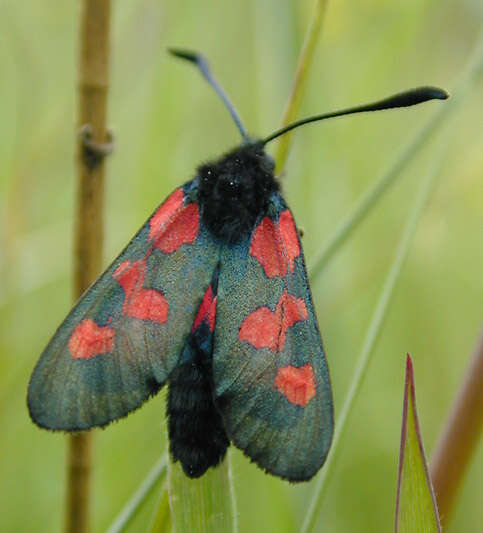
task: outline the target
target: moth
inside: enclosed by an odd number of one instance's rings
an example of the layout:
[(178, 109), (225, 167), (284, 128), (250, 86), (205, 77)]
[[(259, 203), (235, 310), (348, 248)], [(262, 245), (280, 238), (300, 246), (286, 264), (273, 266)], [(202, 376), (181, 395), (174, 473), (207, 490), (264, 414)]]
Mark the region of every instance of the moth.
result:
[(167, 414), (171, 457), (180, 462), (186, 475), (195, 479), (222, 461), (231, 442), (266, 472), (293, 482), (310, 480), (325, 462), (333, 434), (333, 403), (328, 369), (311, 294), (298, 230), (274, 174), (274, 160), (264, 151), (267, 144), (284, 133), (309, 122), (347, 114), (414, 105), (431, 99), (448, 97), (441, 89), (425, 87), (401, 93), (379, 102), (300, 120), (260, 140), (249, 137), (236, 111), (215, 79), (202, 55), (184, 50), (171, 50), (174, 55), (194, 63), (223, 100), (242, 135), (243, 143), (216, 160), (199, 166), (193, 179), (180, 186), (162, 203), (117, 258), (77, 302), (47, 346), (33, 372), (28, 389), (28, 406), (31, 418), (38, 426), (52, 430), (81, 431), (104, 426), (136, 409), (168, 383)]

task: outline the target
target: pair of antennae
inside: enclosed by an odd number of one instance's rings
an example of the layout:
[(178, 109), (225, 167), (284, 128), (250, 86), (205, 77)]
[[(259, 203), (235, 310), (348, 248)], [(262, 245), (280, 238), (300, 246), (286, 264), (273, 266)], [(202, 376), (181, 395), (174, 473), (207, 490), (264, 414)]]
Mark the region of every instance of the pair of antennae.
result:
[[(264, 145), (278, 137), (296, 128), (305, 124), (330, 118), (357, 113), (376, 111), (402, 107), (407, 107), (419, 104), (430, 100), (437, 99), (443, 100), (449, 97), (448, 92), (436, 87), (425, 86), (412, 89), (393, 95), (382, 100), (364, 105), (357, 106), (333, 112), (315, 115), (307, 118), (296, 121), (273, 133), (260, 142)], [(195, 64), (199, 69), (203, 76), (219, 95), (225, 104), (236, 124), (245, 142), (250, 142), (250, 139), (243, 125), (239, 116), (234, 107), (221, 87), (212, 74), (207, 61), (201, 54), (195, 52), (172, 48), (168, 50), (172, 55), (189, 61)]]

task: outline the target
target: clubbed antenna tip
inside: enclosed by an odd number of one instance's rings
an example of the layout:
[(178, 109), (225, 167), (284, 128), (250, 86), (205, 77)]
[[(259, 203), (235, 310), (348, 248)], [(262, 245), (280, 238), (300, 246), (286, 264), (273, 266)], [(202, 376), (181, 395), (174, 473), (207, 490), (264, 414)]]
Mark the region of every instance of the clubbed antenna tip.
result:
[(370, 112), (395, 108), (413, 106), (430, 100), (437, 99), (443, 100), (448, 98), (449, 94), (442, 89), (435, 87), (425, 86), (408, 90), (388, 97), (379, 101), (338, 111), (317, 115), (296, 121), (277, 131), (265, 138), (262, 142), (264, 145), (278, 137), (296, 128), (305, 124), (340, 116), (365, 112)]

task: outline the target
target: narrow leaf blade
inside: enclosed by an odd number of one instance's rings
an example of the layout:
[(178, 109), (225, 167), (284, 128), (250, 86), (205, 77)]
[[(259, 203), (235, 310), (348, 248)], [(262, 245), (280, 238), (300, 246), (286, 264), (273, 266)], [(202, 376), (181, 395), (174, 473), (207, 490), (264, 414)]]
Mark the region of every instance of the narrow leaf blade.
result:
[(169, 499), (173, 529), (173, 533), (189, 532), (194, 533), (235, 533), (237, 529), (236, 522), (236, 516), (229, 460), (228, 456), (218, 467), (208, 469), (204, 475), (197, 479), (190, 479), (183, 472), (179, 463), (169, 463)]
[(395, 533), (441, 533), (441, 527), (432, 486), (428, 471), (418, 420), (416, 408), (414, 381), (412, 362), (408, 354), (406, 364), (406, 374), (399, 465), (396, 512)]
[(171, 517), (170, 513), (169, 502), (169, 497), (168, 493), (167, 486), (164, 486), (161, 492), (158, 504), (153, 515), (150, 527), (148, 529), (149, 533), (167, 533), (172, 531)]

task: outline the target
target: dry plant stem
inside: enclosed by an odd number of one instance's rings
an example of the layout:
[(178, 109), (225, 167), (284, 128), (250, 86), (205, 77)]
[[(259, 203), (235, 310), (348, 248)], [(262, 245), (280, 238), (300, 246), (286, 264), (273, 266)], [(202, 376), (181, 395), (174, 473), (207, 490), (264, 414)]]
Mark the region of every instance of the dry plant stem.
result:
[[(315, 50), (328, 4), (328, 0), (317, 0), (312, 18), (310, 27), (307, 32), (303, 47), (300, 56), (292, 89), (284, 114), (281, 127), (286, 126), (295, 119), (301, 103), (309, 69), (313, 59)], [(292, 134), (288, 133), (280, 138), (275, 158), (277, 167), (276, 172), (279, 173), (283, 171), (286, 161), (291, 143), (291, 138)]]
[[(94, 142), (104, 143), (106, 135), (106, 107), (109, 72), (108, 66), (109, 50), (110, 0), (83, 0), (82, 5), (80, 35), (79, 90), (79, 128), (85, 124), (91, 125)], [(79, 140), (77, 159), (78, 174), (77, 185), (74, 245), (74, 288), (75, 298), (79, 297), (97, 277), (100, 271), (102, 262), (103, 232), (104, 166), (102, 160), (94, 168), (86, 166), (82, 144)], [(65, 531), (72, 533), (88, 532), (92, 434), (82, 433), (69, 437), (69, 447), (67, 469), (67, 494)]]
[(91, 440), (89, 434), (79, 434), (69, 436), (67, 463), (67, 474), (68, 478), (66, 510), (66, 531), (70, 533), (84, 532), (88, 530), (89, 489), (90, 485), (91, 451)]
[(480, 439), (483, 426), (483, 330), (458, 395), (441, 436), (432, 459), (430, 471), (439, 511), (443, 527), (448, 523), (453, 505), (462, 480)]

